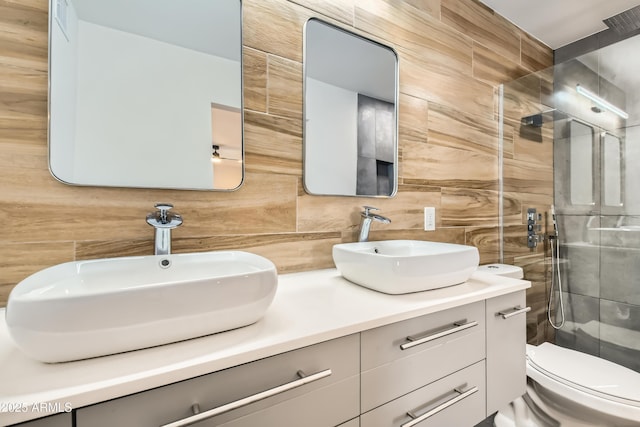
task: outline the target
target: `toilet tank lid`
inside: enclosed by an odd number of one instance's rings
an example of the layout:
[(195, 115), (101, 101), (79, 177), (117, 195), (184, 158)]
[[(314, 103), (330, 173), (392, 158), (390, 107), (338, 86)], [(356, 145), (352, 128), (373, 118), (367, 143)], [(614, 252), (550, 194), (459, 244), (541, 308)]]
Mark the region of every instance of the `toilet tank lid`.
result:
[(595, 394), (610, 400), (620, 401), (633, 406), (640, 406), (640, 373), (601, 358), (562, 347), (549, 343), (544, 343), (538, 346), (527, 346), (527, 356), (529, 363), (557, 380), (591, 394)]
[(505, 264), (493, 263), (495, 264), (487, 264), (478, 266), (478, 271), (480, 271), (502, 276), (507, 277), (518, 279), (522, 279), (524, 276), (522, 268), (517, 266)]

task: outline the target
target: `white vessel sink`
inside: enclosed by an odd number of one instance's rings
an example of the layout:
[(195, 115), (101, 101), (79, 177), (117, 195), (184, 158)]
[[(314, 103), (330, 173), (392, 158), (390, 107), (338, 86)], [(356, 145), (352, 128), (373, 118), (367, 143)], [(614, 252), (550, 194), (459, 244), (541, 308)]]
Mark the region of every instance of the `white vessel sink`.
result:
[(346, 279), (359, 285), (388, 294), (401, 294), (429, 290), (463, 283), (475, 272), (479, 262), (479, 254), (477, 248), (464, 245), (412, 240), (391, 240), (387, 241), (361, 242), (333, 245), (333, 257), (336, 267)]
[(252, 324), (262, 318), (273, 299), (277, 286), (277, 273), (274, 264), (261, 256), (239, 251), (220, 251), (199, 253), (116, 258), (64, 263), (35, 273), (18, 284), (10, 294), (6, 311), (6, 321), (10, 334), (18, 347), (32, 358), (45, 362), (62, 362), (111, 354), (169, 343), (228, 330)]

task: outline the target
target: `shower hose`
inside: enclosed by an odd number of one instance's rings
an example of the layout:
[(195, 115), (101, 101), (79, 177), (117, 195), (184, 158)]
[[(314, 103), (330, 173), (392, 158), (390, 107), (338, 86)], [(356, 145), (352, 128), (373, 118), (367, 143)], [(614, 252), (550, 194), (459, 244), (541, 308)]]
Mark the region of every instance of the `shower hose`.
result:
[[(561, 273), (560, 268), (559, 252), (560, 247), (559, 242), (559, 237), (557, 234), (554, 236), (550, 236), (550, 242), (552, 265), (551, 288), (549, 294), (549, 298), (547, 312), (548, 321), (553, 328), (557, 330), (563, 327), (565, 320), (565, 314), (563, 301)], [(555, 323), (551, 315), (554, 297), (554, 289), (557, 285), (558, 297), (558, 305), (560, 317), (559, 323)]]

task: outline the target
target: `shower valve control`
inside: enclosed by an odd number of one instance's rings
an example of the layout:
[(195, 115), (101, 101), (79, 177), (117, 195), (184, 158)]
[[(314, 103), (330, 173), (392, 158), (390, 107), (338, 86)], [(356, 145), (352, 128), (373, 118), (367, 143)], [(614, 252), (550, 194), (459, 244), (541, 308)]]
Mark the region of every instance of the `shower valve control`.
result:
[(541, 225), (537, 223), (542, 219), (542, 216), (537, 214), (536, 208), (528, 208), (527, 213), (527, 246), (530, 248), (536, 248), (539, 240), (542, 236), (538, 233), (541, 231)]

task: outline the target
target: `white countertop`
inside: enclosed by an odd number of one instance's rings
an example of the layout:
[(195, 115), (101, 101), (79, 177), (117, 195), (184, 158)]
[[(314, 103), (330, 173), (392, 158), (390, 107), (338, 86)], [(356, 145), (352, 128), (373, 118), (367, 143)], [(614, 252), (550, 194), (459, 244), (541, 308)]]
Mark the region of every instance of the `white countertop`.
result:
[[(55, 364), (46, 364), (29, 359), (14, 346), (8, 333), (4, 319), (4, 308), (0, 310), (0, 426), (42, 417), (54, 413), (56, 406), (63, 410), (67, 407), (77, 408), (194, 377), (273, 355), (422, 315), (529, 288), (531, 282), (507, 278), (476, 272), (467, 283), (446, 288), (404, 295), (385, 295), (348, 282), (334, 269), (279, 275), (278, 291), (264, 318), (255, 324), (231, 331), (158, 347), (80, 361)], [(7, 412), (8, 408), (14, 409), (17, 404), (26, 412)]]

